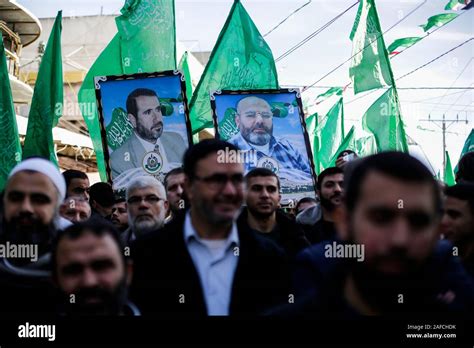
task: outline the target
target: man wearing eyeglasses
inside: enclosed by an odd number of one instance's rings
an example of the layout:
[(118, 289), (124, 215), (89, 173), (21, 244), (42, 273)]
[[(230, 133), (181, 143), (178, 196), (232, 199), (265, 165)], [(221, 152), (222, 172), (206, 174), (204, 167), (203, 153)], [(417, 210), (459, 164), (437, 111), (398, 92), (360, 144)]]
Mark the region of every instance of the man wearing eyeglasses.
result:
[(284, 254), (276, 244), (252, 231), (242, 231), (237, 228), (236, 220), (239, 214), (243, 200), (244, 181), (242, 164), (218, 161), (218, 151), (239, 150), (232, 145), (219, 140), (207, 139), (189, 148), (184, 157), (185, 189), (191, 205), (187, 212), (178, 215), (160, 231), (137, 239), (132, 249), (132, 256), (135, 266), (135, 273), (132, 288), (132, 297), (144, 314), (171, 316), (242, 315), (254, 315), (271, 306), (284, 301), (288, 301), (288, 281), (287, 264)]
[(285, 169), (293, 171), (301, 171), (302, 175), (310, 177), (311, 175), (310, 165), (308, 159), (304, 156), (286, 139), (278, 139), (273, 136), (273, 115), (271, 107), (269, 103), (263, 99), (253, 96), (242, 98), (238, 103), (235, 122), (240, 131), (230, 139), (229, 143), (233, 144), (243, 151), (248, 151), (252, 150), (257, 152), (257, 159), (256, 163), (249, 161), (246, 164), (246, 172), (258, 166), (260, 162), (264, 163), (265, 158), (270, 158), (277, 161), (278, 170)]
[[(329, 313), (346, 317), (395, 313), (461, 311), (472, 311), (474, 306), (474, 286), (458, 259), (453, 256), (451, 243), (439, 240), (438, 229), (441, 221), (442, 203), (438, 186), (429, 170), (420, 162), (407, 154), (396, 152), (386, 152), (362, 159), (349, 168), (345, 180), (345, 202), (335, 223), (341, 238), (337, 247), (341, 252), (334, 253), (335, 243), (321, 243), (303, 251), (298, 257), (295, 279), (296, 295), (303, 294), (311, 298), (311, 305), (304, 310), (323, 317)], [(352, 255), (345, 253), (352, 245), (362, 247), (363, 255)]]
[(143, 236), (148, 233), (155, 231), (163, 227), (168, 209), (168, 204), (164, 187), (158, 180), (151, 176), (142, 176), (133, 180), (128, 187), (126, 193), (129, 228), (121, 234), (124, 245), (128, 245), (138, 237)]

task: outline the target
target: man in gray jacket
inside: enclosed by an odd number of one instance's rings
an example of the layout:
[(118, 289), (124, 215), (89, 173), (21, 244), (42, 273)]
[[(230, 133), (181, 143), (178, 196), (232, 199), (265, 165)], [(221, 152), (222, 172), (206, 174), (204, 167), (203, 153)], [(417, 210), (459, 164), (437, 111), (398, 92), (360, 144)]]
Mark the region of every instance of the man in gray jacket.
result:
[(128, 118), (133, 127), (134, 131), (127, 141), (114, 151), (110, 155), (112, 171), (112, 175), (114, 179), (120, 174), (128, 170), (136, 168), (143, 168), (148, 174), (154, 174), (171, 162), (181, 163), (183, 155), (187, 147), (183, 139), (179, 133), (173, 132), (164, 132), (163, 116), (158, 96), (155, 91), (143, 88), (138, 88), (129, 94), (126, 103)]

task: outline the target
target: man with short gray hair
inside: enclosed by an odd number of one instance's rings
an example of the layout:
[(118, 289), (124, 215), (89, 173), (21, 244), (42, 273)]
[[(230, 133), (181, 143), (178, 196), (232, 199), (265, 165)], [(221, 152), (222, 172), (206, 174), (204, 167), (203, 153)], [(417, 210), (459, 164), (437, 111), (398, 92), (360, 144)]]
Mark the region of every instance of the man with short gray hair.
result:
[(166, 198), (166, 194), (165, 189), (161, 182), (151, 176), (142, 176), (133, 180), (128, 187), (126, 192), (126, 196), (129, 224), (129, 228), (122, 234), (123, 242), (127, 245), (138, 237), (154, 231), (160, 229), (164, 224), (169, 204)]

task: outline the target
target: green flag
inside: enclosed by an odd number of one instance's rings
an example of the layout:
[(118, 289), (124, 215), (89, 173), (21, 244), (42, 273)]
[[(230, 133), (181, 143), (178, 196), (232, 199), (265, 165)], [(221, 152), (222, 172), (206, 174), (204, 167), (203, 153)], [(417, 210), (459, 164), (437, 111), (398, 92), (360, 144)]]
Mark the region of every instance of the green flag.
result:
[(356, 148), (355, 152), (361, 157), (370, 156), (368, 155), (376, 154), (377, 152), (377, 147), (375, 137), (372, 135), (371, 135), (359, 138), (355, 141)]
[(88, 72), (78, 93), (79, 104), (92, 141), (96, 155), (98, 168), (102, 181), (107, 180), (100, 128), (97, 109), (94, 82), (94, 76), (117, 75), (168, 70), (174, 70), (176, 66), (174, 0), (127, 0), (121, 11), (122, 15), (116, 19), (118, 32), (98, 57)]
[(451, 163), (448, 151), (447, 150), (445, 154), (446, 156), (445, 173), (444, 182), (449, 186), (455, 185), (456, 184), (454, 176), (454, 174)]
[(279, 88), (275, 64), (272, 52), (243, 6), (239, 0), (235, 0), (228, 17), (213, 49), (207, 64), (190, 102), (191, 119), (193, 134), (213, 126), (209, 95), (211, 91), (224, 89), (231, 90), (266, 89), (272, 89)]
[(122, 15), (116, 18), (116, 24), (120, 38), (121, 55), (124, 74), (130, 74), (140, 72), (151, 72), (163, 70), (172, 70), (176, 69), (175, 15), (174, 0), (127, 0), (121, 10)]
[(458, 14), (452, 13), (442, 13), (444, 14), (439, 14), (431, 17), (429, 18), (428, 19), (427, 23), (419, 26), (422, 27), (425, 32), (429, 31), (431, 28), (436, 27), (440, 27), (446, 24), (454, 19), (458, 16)]
[[(460, 159), (467, 153), (469, 152), (473, 152), (474, 150), (474, 128), (472, 128), (470, 133), (465, 142), (463, 148), (461, 152)], [(453, 172), (457, 172), (458, 170), (458, 166), (457, 164)]]
[(52, 130), (57, 124), (63, 110), (63, 78), (61, 49), (62, 11), (59, 11), (56, 18), (50, 34), (44, 54), (42, 58), (34, 89), (29, 115), (28, 122), (23, 151), (23, 158), (34, 156), (40, 156), (48, 159), (57, 165), (57, 159), (55, 151)]
[(363, 116), (362, 120), (364, 129), (372, 133), (375, 137), (378, 152), (391, 150), (408, 152), (408, 147), (403, 122), (401, 117), (398, 99), (396, 92), (393, 88), (390, 88), (380, 96), (369, 108)]
[(470, 0), (450, 0), (446, 5), (444, 9), (447, 10), (460, 10), (465, 7), (465, 6), (471, 2)]
[(312, 144), (312, 150), (314, 166), (315, 171), (318, 176), (321, 171), (322, 171), (321, 164), (319, 160), (320, 142), (319, 136), (316, 134), (314, 134)]
[(393, 54), (395, 55), (401, 52), (396, 49), (401, 48), (399, 47), (407, 49), (419, 41), (423, 39), (422, 37), (407, 37), (405, 38), (401, 38), (396, 40), (391, 44), (389, 45), (387, 49), (389, 53), (389, 54)]
[(16, 115), (13, 102), (9, 76), (2, 36), (0, 35), (0, 129), (2, 130), (2, 134), (0, 137), (0, 191), (2, 191), (4, 187), (11, 169), (21, 160), (21, 147), (17, 128)]
[(309, 136), (311, 138), (314, 134), (317, 127), (318, 121), (318, 115), (319, 114), (315, 113), (307, 117), (305, 121), (306, 125), (306, 129)]
[(182, 71), (184, 75), (185, 79), (186, 87), (186, 94), (188, 102), (189, 102), (192, 96), (193, 90), (192, 82), (188, 61), (188, 52), (186, 51), (183, 55), (178, 66), (178, 69)]
[(354, 132), (355, 127), (353, 125), (350, 130), (347, 135), (346, 135), (338, 148), (333, 155), (330, 161), (329, 166), (330, 167), (332, 167), (336, 165), (337, 156), (343, 151), (349, 149), (356, 151)]
[(321, 94), (316, 97), (315, 103), (318, 104), (322, 102), (328, 98), (336, 94), (336, 95), (341, 96), (343, 91), (342, 87), (332, 87), (325, 92)]
[(393, 77), (376, 9), (374, 0), (360, 0), (359, 7), (350, 37), (353, 42), (352, 53), (353, 57), (349, 71), (354, 87), (354, 94), (382, 87), (393, 85)]
[(328, 112), (325, 119), (320, 124), (317, 131), (319, 138), (320, 148), (318, 154), (319, 162), (323, 169), (328, 168), (332, 158), (342, 142), (344, 137), (344, 126), (343, 103), (343, 98), (340, 98), (339, 100)]

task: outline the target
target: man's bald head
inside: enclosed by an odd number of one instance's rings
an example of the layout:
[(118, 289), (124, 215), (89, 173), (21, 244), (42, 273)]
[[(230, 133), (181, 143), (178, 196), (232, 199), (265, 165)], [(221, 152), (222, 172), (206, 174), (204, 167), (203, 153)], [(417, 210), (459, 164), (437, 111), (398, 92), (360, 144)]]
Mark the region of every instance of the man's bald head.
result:
[(273, 132), (273, 116), (270, 104), (266, 100), (253, 96), (242, 98), (237, 104), (237, 112), (235, 118), (235, 122), (242, 136), (248, 143), (259, 146), (265, 145), (269, 143)]
[(251, 97), (246, 97), (241, 99), (237, 104), (237, 113), (240, 114), (244, 111), (250, 106), (251, 107), (256, 106), (260, 106), (268, 109), (269, 112), (271, 112), (271, 107), (269, 103), (265, 100), (261, 98), (253, 96), (249, 96)]

